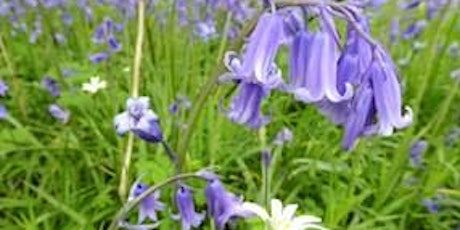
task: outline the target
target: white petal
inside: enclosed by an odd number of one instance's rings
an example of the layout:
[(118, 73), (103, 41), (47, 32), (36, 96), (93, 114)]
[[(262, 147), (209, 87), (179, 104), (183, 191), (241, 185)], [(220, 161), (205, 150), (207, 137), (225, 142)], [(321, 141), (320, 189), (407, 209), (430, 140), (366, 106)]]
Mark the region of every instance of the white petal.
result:
[(307, 226), (311, 225), (320, 227), (317, 229), (325, 229), (316, 224), (321, 222), (321, 218), (315, 216), (307, 215), (303, 215), (294, 218), (291, 223), (295, 226)]
[(273, 219), (278, 219), (282, 217), (282, 211), (283, 207), (282, 206), (282, 202), (280, 200), (276, 199), (272, 199), (271, 202), (271, 215)]
[(291, 221), (294, 217), (296, 211), (298, 207), (298, 205), (296, 204), (290, 204), (285, 207), (282, 214), (282, 219), (286, 221)]
[(255, 203), (249, 202), (245, 202), (242, 204), (242, 208), (245, 210), (249, 210), (248, 211), (252, 212), (258, 216), (263, 220), (266, 221), (270, 219), (270, 217), (268, 213), (264, 208), (259, 205)]

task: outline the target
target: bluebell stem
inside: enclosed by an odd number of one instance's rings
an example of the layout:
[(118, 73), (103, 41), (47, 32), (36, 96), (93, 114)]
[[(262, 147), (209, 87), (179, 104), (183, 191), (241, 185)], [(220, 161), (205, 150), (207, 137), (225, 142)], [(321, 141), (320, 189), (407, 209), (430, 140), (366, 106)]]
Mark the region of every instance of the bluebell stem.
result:
[(198, 228), (203, 221), (205, 217), (205, 213), (198, 213), (195, 211), (195, 207), (191, 191), (187, 187), (181, 186), (178, 190), (175, 197), (175, 201), (179, 211), (179, 214), (182, 226), (181, 230), (189, 230), (193, 227)]
[(278, 132), (273, 142), (273, 144), (278, 146), (282, 146), (287, 142), (288, 142), (292, 141), (293, 137), (292, 131), (289, 128), (285, 127)]
[(410, 162), (413, 167), (417, 168), (421, 166), (423, 158), (423, 156), (428, 146), (428, 143), (424, 140), (419, 140), (415, 142), (414, 142), (411, 147), (409, 151), (410, 157)]
[(208, 182), (205, 190), (205, 194), (208, 207), (208, 214), (213, 218), (214, 222), (219, 230), (223, 230), (228, 222), (235, 217), (241, 217), (245, 218), (253, 216), (252, 211), (246, 210), (242, 207), (243, 202), (242, 199), (227, 191), (225, 189), (221, 182), (217, 179), (213, 179)]
[(138, 98), (129, 98), (126, 103), (126, 111), (119, 114), (114, 118), (114, 124), (116, 131), (119, 135), (123, 135), (130, 130), (140, 138), (148, 142), (157, 143), (163, 141), (163, 136), (159, 122), (158, 116), (149, 108), (149, 97), (140, 97)]
[(8, 114), (8, 112), (5, 106), (1, 103), (0, 104), (0, 119), (2, 119), (6, 118), (6, 117)]
[(64, 124), (68, 122), (70, 117), (70, 112), (66, 110), (65, 110), (58, 105), (56, 104), (51, 104), (50, 106), (49, 104), (48, 110), (51, 115), (52, 116)]
[(48, 76), (45, 76), (42, 80), (42, 86), (54, 97), (59, 97), (61, 93), (61, 90), (57, 82), (52, 78)]
[(6, 96), (8, 89), (9, 91), (9, 86), (2, 80), (0, 80), (0, 96), (2, 97)]
[[(160, 196), (160, 192), (157, 191), (152, 194), (148, 196), (140, 202), (139, 207), (138, 224), (143, 223), (147, 218), (154, 222), (158, 221), (157, 215), (157, 211), (162, 211), (166, 208), (165, 204), (159, 201)], [(146, 191), (150, 187), (144, 184), (137, 181), (132, 185), (128, 199), (128, 202), (132, 200)]]

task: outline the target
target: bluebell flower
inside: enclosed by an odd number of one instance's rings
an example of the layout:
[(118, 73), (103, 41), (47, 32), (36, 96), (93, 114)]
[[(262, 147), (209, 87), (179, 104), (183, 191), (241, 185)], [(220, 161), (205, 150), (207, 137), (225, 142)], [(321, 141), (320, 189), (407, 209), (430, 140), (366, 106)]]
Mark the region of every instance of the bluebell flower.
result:
[(400, 8), (404, 10), (409, 10), (415, 8), (416, 8), (423, 2), (420, 0), (411, 0), (407, 1), (403, 2), (404, 3), (400, 5)]
[(195, 210), (195, 206), (192, 195), (191, 191), (187, 188), (182, 185), (178, 190), (175, 197), (175, 201), (179, 211), (179, 217), (181, 221), (182, 230), (189, 230), (193, 227), (198, 228), (203, 221), (205, 217), (205, 213), (197, 213)]
[(71, 26), (73, 23), (73, 19), (70, 13), (66, 12), (64, 12), (61, 16), (61, 18), (63, 22), (66, 26)]
[(208, 207), (208, 213), (214, 220), (214, 222), (219, 230), (223, 230), (228, 222), (233, 218), (238, 217), (246, 218), (254, 216), (252, 212), (243, 208), (243, 203), (242, 199), (227, 191), (222, 184), (218, 179), (213, 179), (208, 182), (205, 190), (205, 194)]
[(439, 211), (439, 205), (436, 200), (429, 198), (427, 198), (422, 200), (422, 203), (428, 211), (429, 212), (432, 214), (437, 214)]
[(424, 29), (427, 25), (427, 21), (425, 20), (419, 20), (409, 25), (406, 30), (402, 33), (402, 37), (403, 39), (408, 40), (412, 39), (420, 35)]
[(273, 142), (274, 145), (281, 146), (288, 142), (292, 141), (293, 137), (292, 131), (289, 128), (285, 127), (278, 132)]
[(111, 52), (117, 52), (121, 51), (122, 47), (120, 43), (118, 42), (114, 36), (110, 36), (107, 40), (107, 43)]
[(56, 104), (51, 104), (50, 106), (49, 104), (48, 110), (51, 115), (52, 116), (64, 124), (68, 122), (70, 117), (70, 112), (66, 110), (65, 110), (58, 105)]
[(42, 86), (54, 97), (59, 97), (61, 93), (61, 90), (57, 82), (52, 78), (48, 76), (45, 76), (42, 80)]
[(140, 138), (149, 142), (157, 143), (163, 141), (163, 136), (159, 122), (158, 116), (149, 108), (149, 97), (139, 97), (137, 98), (129, 98), (126, 103), (126, 111), (119, 114), (114, 118), (114, 124), (116, 131), (120, 135), (124, 135), (126, 132), (131, 131)]
[(6, 118), (6, 117), (8, 114), (8, 112), (5, 106), (1, 103), (0, 104), (0, 119), (2, 119)]
[(217, 36), (217, 32), (215, 27), (215, 23), (211, 20), (200, 20), (196, 22), (195, 30), (195, 34), (199, 37), (204, 41), (207, 41)]
[(399, 20), (397, 19), (393, 19), (391, 20), (390, 29), (390, 35), (389, 40), (391, 44), (395, 43), (399, 35)]
[[(159, 201), (160, 195), (160, 191), (156, 191), (148, 196), (140, 202), (139, 206), (138, 223), (139, 224), (143, 223), (147, 218), (154, 222), (158, 222), (157, 211), (161, 211), (165, 210), (166, 206), (165, 204)], [(138, 181), (137, 181), (132, 185), (129, 196), (128, 201), (130, 201), (134, 199), (149, 189), (149, 186)]]
[(249, 83), (240, 83), (238, 87), (238, 91), (236, 96), (232, 100), (229, 108), (227, 112), (227, 116), (231, 121), (236, 123), (245, 125), (251, 128), (259, 128), (263, 126), (269, 122), (269, 117), (265, 116), (260, 112), (263, 99), (268, 96), (268, 90), (261, 86), (257, 84)]
[(290, 86), (289, 90), (294, 94), (296, 99), (307, 103), (316, 102), (326, 99), (332, 102), (338, 102), (350, 99), (353, 95), (353, 87), (349, 82), (345, 83), (345, 89), (343, 94), (340, 93), (337, 85), (337, 62), (339, 58), (337, 48), (333, 37), (329, 32), (319, 31), (309, 35), (306, 31), (298, 34), (292, 45), (291, 51), (298, 51), (291, 53), (290, 65), (292, 69), (290, 78), (293, 82)]
[(281, 73), (274, 61), (279, 47), (280, 47), (285, 39), (283, 19), (282, 15), (275, 13), (265, 13), (260, 17), (256, 27), (250, 36), (243, 52), (241, 60), (239, 60), (235, 54), (231, 52), (227, 53), (225, 63), (234, 78), (263, 85), (268, 88), (275, 88), (281, 86), (282, 81)]
[(2, 80), (0, 80), (0, 96), (2, 97), (6, 96), (8, 89), (9, 91), (9, 86)]
[(267, 169), (270, 167), (272, 160), (272, 153), (270, 149), (266, 148), (261, 151), (261, 158), (262, 164), (266, 170)]
[(95, 64), (97, 64), (108, 59), (109, 55), (107, 52), (102, 52), (94, 54), (93, 54), (89, 56), (90, 61), (94, 63)]
[(428, 146), (428, 143), (424, 140), (419, 140), (415, 142), (414, 142), (410, 148), (409, 152), (410, 158), (410, 162), (413, 167), (420, 167), (422, 163), (423, 154), (424, 154)]
[(190, 109), (192, 105), (190, 100), (185, 96), (179, 95), (180, 96), (176, 96), (176, 98), (174, 102), (169, 106), (169, 112), (174, 115), (175, 113), (176, 115), (179, 111), (179, 109)]

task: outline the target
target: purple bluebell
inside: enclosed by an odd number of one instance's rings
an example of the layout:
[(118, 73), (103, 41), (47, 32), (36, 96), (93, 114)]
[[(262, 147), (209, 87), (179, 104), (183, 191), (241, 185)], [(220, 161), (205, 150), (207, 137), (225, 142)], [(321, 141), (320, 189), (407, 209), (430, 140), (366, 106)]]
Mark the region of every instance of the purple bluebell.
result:
[(61, 94), (61, 90), (57, 82), (57, 81), (52, 78), (48, 76), (45, 76), (42, 80), (42, 86), (54, 97), (59, 97)]
[(217, 33), (214, 21), (210, 20), (200, 20), (196, 22), (195, 30), (195, 34), (203, 40), (203, 41), (207, 41), (217, 36)]
[(111, 36), (107, 39), (107, 43), (109, 47), (111, 52), (117, 52), (121, 51), (122, 47), (120, 43), (117, 41), (115, 37)]
[(9, 86), (2, 80), (0, 80), (0, 96), (2, 97), (6, 96), (7, 93), (9, 89)]
[(392, 135), (394, 128), (404, 128), (412, 124), (413, 115), (410, 107), (405, 107), (406, 114), (402, 114), (402, 98), (401, 87), (397, 75), (396, 68), (389, 55), (380, 45), (375, 51), (375, 60), (373, 60), (369, 69), (370, 79), (374, 93), (375, 104), (378, 116), (378, 128), (377, 132), (381, 135)]
[(422, 200), (422, 203), (428, 211), (429, 212), (432, 214), (436, 214), (438, 213), (440, 208), (438, 203), (437, 200), (431, 198), (427, 198)]
[(351, 84), (345, 82), (345, 92), (341, 94), (337, 86), (337, 62), (339, 57), (336, 45), (333, 37), (327, 32), (320, 31), (310, 34), (305, 31), (298, 34), (293, 43), (291, 49), (290, 67), (292, 68), (290, 75), (291, 83), (289, 91), (293, 93), (296, 99), (307, 103), (316, 102), (326, 99), (332, 102), (338, 102), (350, 99), (353, 95), (353, 89)]
[(208, 183), (205, 189), (205, 194), (208, 207), (208, 213), (214, 220), (214, 222), (219, 230), (223, 230), (228, 222), (232, 219), (236, 217), (240, 217), (245, 218), (253, 216), (252, 211), (246, 210), (242, 207), (243, 202), (242, 199), (231, 193), (226, 190), (220, 181), (216, 179), (211, 179)]
[(285, 127), (283, 127), (277, 134), (273, 142), (273, 144), (278, 146), (282, 146), (287, 142), (289, 142), (293, 140), (293, 136), (292, 132), (289, 128)]
[(50, 106), (49, 104), (48, 110), (51, 115), (52, 116), (64, 124), (68, 122), (70, 117), (70, 112), (60, 107), (59, 105), (55, 104), (51, 104)]
[(119, 135), (124, 135), (126, 132), (131, 131), (140, 138), (144, 140), (149, 142), (156, 143), (163, 141), (163, 136), (158, 117), (149, 107), (149, 97), (139, 97), (137, 98), (129, 98), (126, 103), (126, 111), (119, 114), (114, 118), (114, 124), (116, 131)]
[(175, 196), (175, 200), (177, 207), (179, 211), (179, 217), (181, 221), (182, 230), (189, 230), (193, 227), (198, 228), (203, 221), (205, 217), (205, 213), (197, 213), (195, 210), (195, 206), (192, 195), (191, 191), (187, 188), (182, 185), (177, 191)]
[(404, 3), (400, 5), (400, 8), (404, 10), (408, 10), (413, 9), (418, 7), (422, 2), (421, 0), (411, 0), (407, 1), (403, 2)]
[(250, 36), (243, 52), (242, 59), (240, 60), (230, 52), (226, 55), (226, 65), (235, 79), (239, 79), (263, 85), (268, 88), (275, 88), (280, 86), (282, 82), (281, 73), (274, 61), (279, 47), (285, 39), (283, 19), (282, 15), (275, 13), (264, 13), (259, 19), (256, 27)]
[(232, 100), (229, 108), (227, 112), (227, 116), (231, 121), (236, 123), (245, 125), (251, 128), (259, 128), (263, 126), (269, 122), (269, 117), (265, 116), (261, 113), (261, 107), (263, 99), (268, 96), (268, 90), (258, 84), (248, 83), (243, 82), (239, 84), (237, 93)]
[(268, 169), (270, 167), (272, 160), (272, 153), (270, 149), (266, 148), (261, 151), (261, 158), (262, 166), (266, 169)]
[[(287, 38), (293, 38), (298, 32), (303, 30), (305, 29), (305, 25), (302, 10), (298, 8), (294, 8), (292, 9), (288, 9), (283, 12), (284, 16), (284, 33)], [(284, 42), (287, 43), (289, 42)]]
[[(139, 206), (138, 223), (139, 224), (143, 223), (147, 218), (154, 222), (158, 222), (157, 211), (162, 211), (166, 209), (166, 205), (159, 200), (160, 196), (160, 191), (158, 190), (153, 193), (149, 195), (144, 199), (140, 202)], [(128, 200), (129, 201), (134, 199), (149, 189), (149, 186), (138, 181), (137, 181), (132, 185)]]
[(427, 21), (423, 19), (424, 20), (419, 20), (409, 25), (406, 29), (401, 35), (404, 40), (409, 40), (414, 38), (420, 35), (424, 29), (427, 25)]
[(373, 91), (369, 84), (362, 84), (358, 89), (354, 98), (350, 103), (350, 109), (346, 111), (347, 115), (346, 120), (344, 125), (345, 131), (344, 136), (342, 142), (342, 146), (345, 150), (349, 150), (353, 148), (356, 141), (359, 137), (364, 135), (373, 133), (375, 128), (375, 127), (372, 123), (376, 112), (373, 95)]
[(109, 54), (106, 52), (98, 52), (100, 53), (93, 54), (89, 56), (90, 61), (94, 63), (95, 64), (97, 64), (108, 59), (109, 58)]
[(174, 115), (175, 113), (176, 115), (179, 111), (179, 109), (190, 109), (192, 105), (190, 101), (186, 96), (178, 95), (177, 97), (176, 95), (176, 99), (169, 107), (169, 112)]
[(419, 140), (415, 142), (414, 142), (410, 148), (409, 152), (410, 158), (410, 162), (413, 167), (417, 168), (421, 166), (422, 162), (423, 156), (428, 146), (428, 143), (424, 140)]
[(61, 18), (64, 24), (64, 25), (69, 26), (71, 26), (73, 23), (73, 19), (71, 14), (67, 12), (63, 12), (65, 13), (62, 13)]
[(61, 33), (55, 33), (53, 36), (54, 41), (58, 44), (62, 45), (63, 44), (67, 42), (65, 41), (67, 41), (65, 36)]
[(8, 112), (5, 106), (1, 103), (0, 104), (0, 119), (2, 119), (6, 118), (6, 117), (8, 114)]
[(456, 145), (460, 140), (460, 127), (455, 127), (448, 131), (448, 132), (445, 137), (445, 142), (446, 146), (452, 147)]

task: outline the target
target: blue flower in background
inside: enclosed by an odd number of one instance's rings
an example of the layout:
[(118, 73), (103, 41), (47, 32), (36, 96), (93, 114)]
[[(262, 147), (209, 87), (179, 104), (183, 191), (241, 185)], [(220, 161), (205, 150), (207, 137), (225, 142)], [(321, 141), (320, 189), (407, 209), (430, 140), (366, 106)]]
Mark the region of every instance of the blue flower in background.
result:
[(149, 142), (156, 143), (163, 141), (163, 136), (158, 117), (149, 107), (149, 97), (139, 97), (137, 98), (129, 98), (126, 103), (126, 111), (119, 114), (114, 118), (114, 124), (116, 131), (119, 135), (124, 135), (126, 132), (131, 131), (140, 138), (144, 140)]
[(1, 103), (0, 104), (0, 119), (2, 119), (6, 118), (6, 117), (8, 114), (8, 112), (5, 106)]
[(64, 124), (68, 122), (70, 117), (70, 112), (66, 110), (65, 110), (56, 104), (51, 104), (48, 108), (48, 110), (51, 115), (52, 116)]
[[(139, 207), (138, 224), (143, 223), (147, 218), (154, 222), (158, 221), (157, 211), (161, 211), (165, 210), (166, 206), (165, 204), (159, 201), (160, 193), (161, 192), (157, 191), (149, 195), (144, 199), (140, 202)], [(138, 181), (136, 181), (132, 186), (129, 194), (128, 201), (130, 201), (134, 199), (149, 189), (149, 186)]]
[(198, 228), (201, 224), (205, 217), (205, 213), (198, 213), (195, 211), (195, 207), (191, 191), (187, 187), (181, 186), (177, 191), (175, 198), (176, 204), (179, 211), (179, 217), (181, 221), (182, 225), (182, 230), (189, 230), (193, 227)]
[(61, 94), (61, 90), (57, 82), (57, 81), (52, 78), (48, 76), (45, 76), (42, 80), (42, 86), (54, 97), (59, 97)]
[(428, 142), (427, 142), (424, 140), (419, 140), (415, 142), (414, 142), (411, 147), (409, 151), (410, 155), (410, 162), (413, 167), (417, 168), (421, 166), (423, 158), (423, 156), (428, 146)]
[(439, 211), (440, 207), (438, 203), (438, 199), (426, 198), (427, 199), (423, 199), (422, 202), (423, 206), (425, 206), (425, 207), (431, 214), (435, 214), (439, 213)]
[(0, 96), (2, 97), (6, 96), (8, 89), (9, 91), (9, 86), (2, 80), (0, 80)]

